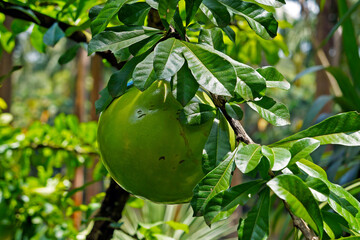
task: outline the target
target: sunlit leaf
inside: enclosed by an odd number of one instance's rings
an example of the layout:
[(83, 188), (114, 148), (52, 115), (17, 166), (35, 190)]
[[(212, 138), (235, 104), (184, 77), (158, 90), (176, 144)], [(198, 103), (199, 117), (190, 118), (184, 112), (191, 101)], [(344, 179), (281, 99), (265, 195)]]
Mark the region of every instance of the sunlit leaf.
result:
[(184, 107), (180, 113), (180, 121), (182, 124), (191, 125), (197, 125), (202, 124), (214, 118), (216, 114), (216, 109), (213, 107), (207, 104), (199, 103), (190, 103), (190, 104)]
[(239, 150), (235, 156), (235, 162), (237, 167), (241, 172), (246, 173), (247, 173), (253, 170), (259, 163), (263, 155), (261, 153), (261, 146), (256, 144), (250, 144), (245, 146), (240, 149)]

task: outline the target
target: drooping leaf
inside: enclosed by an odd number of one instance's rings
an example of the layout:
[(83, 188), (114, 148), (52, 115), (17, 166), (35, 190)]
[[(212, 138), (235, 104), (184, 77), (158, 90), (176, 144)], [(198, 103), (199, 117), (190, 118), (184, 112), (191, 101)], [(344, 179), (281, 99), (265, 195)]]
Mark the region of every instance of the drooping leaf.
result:
[(330, 190), (330, 194), (328, 199), (328, 203), (331, 208), (341, 216), (348, 222), (349, 228), (360, 234), (360, 202), (344, 189), (341, 186), (327, 182)]
[(126, 89), (127, 84), (128, 80), (132, 77), (133, 72), (136, 66), (142, 61), (143, 61), (148, 54), (148, 52), (145, 53), (134, 57), (127, 62), (121, 69), (116, 72), (111, 76), (107, 86), (108, 86), (108, 90), (111, 96), (116, 97), (118, 97), (122, 95)]
[(217, 111), (217, 115), (213, 122), (213, 125), (210, 132), (206, 143), (204, 147), (202, 161), (203, 170), (206, 174), (212, 170), (221, 163), (221, 162), (228, 153), (231, 152), (231, 148), (229, 140), (229, 127), (227, 121), (220, 111)]
[(154, 67), (156, 73), (159, 79), (169, 79), (176, 74), (184, 64), (185, 60), (181, 54), (182, 50), (181, 46), (175, 38), (171, 38), (159, 43), (155, 48)]
[(110, 94), (107, 87), (104, 88), (104, 89), (100, 91), (100, 97), (95, 103), (96, 113), (98, 114), (106, 109), (108, 105), (112, 102), (113, 98)]
[(172, 88), (172, 92), (176, 99), (184, 106), (189, 103), (189, 102), (195, 95), (199, 87), (199, 84), (197, 83), (188, 67), (186, 61), (185, 63), (182, 67), (172, 79), (171, 84)]
[(230, 188), (215, 195), (206, 205), (204, 213), (204, 216), (207, 223), (209, 225), (213, 223), (226, 218), (229, 217), (239, 204), (243, 205), (257, 193), (264, 184), (266, 182), (262, 180), (255, 180), (238, 185)]
[(73, 59), (74, 59), (78, 51), (81, 46), (80, 44), (77, 44), (73, 46), (72, 47), (65, 51), (65, 53), (61, 55), (58, 61), (59, 64), (61, 65), (65, 64), (69, 62)]
[(96, 17), (91, 23), (91, 31), (93, 36), (95, 36), (106, 28), (108, 24), (111, 20), (118, 12), (123, 5), (129, 1), (130, 0), (110, 0), (105, 3), (105, 4)]
[(226, 103), (225, 106), (226, 111), (230, 117), (237, 120), (241, 120), (243, 116), (243, 112), (241, 107), (237, 104), (233, 103)]
[(323, 223), (322, 216), (317, 203), (311, 192), (304, 182), (297, 176), (285, 174), (277, 176), (268, 182), (267, 184), (277, 196), (287, 202), (293, 214), (304, 220), (321, 238), (323, 233)]
[(118, 13), (118, 17), (121, 22), (128, 25), (143, 25), (145, 19), (151, 7), (146, 3), (144, 2), (135, 2), (137, 3), (123, 5)]
[(184, 107), (180, 113), (180, 117), (179, 119), (182, 124), (191, 125), (199, 125), (204, 123), (214, 118), (216, 114), (216, 108), (213, 107), (207, 104), (199, 103), (191, 103)]
[(150, 37), (155, 34), (161, 32), (160, 30), (148, 27), (142, 27), (132, 27), (126, 30), (118, 32), (116, 31), (105, 31), (98, 34), (93, 38), (91, 40), (89, 44), (88, 49), (89, 54), (96, 52), (106, 51), (109, 50), (114, 53), (120, 50), (128, 47), (140, 41)]
[(179, 0), (159, 0), (158, 10), (160, 18), (161, 18), (164, 25), (164, 26), (168, 28), (169, 24), (175, 13)]
[(290, 150), (292, 157), (290, 162), (289, 165), (293, 164), (298, 161), (304, 158), (305, 158), (318, 148), (320, 146), (320, 142), (318, 140), (310, 138), (305, 138), (297, 141), (291, 146)]
[(134, 70), (132, 76), (135, 88), (136, 87), (142, 91), (146, 90), (157, 78), (153, 65), (154, 57), (154, 52), (151, 52), (145, 59), (138, 64), (137, 65)]
[(297, 133), (291, 136), (281, 140), (271, 145), (272, 146), (288, 146), (292, 144), (296, 141), (300, 139), (308, 137), (313, 138), (320, 141), (320, 145), (329, 144), (336, 144), (348, 146), (360, 146), (360, 114), (356, 112), (348, 112), (335, 115), (307, 129)]
[(255, 4), (247, 2), (242, 1), (224, 0), (217, 0), (222, 4), (227, 7), (230, 11), (234, 13), (244, 17), (248, 23), (251, 28), (260, 36), (265, 39), (271, 39), (277, 35), (277, 30), (278, 24), (272, 13), (268, 12), (259, 6)]
[(263, 96), (261, 100), (257, 101), (247, 102), (248, 105), (254, 110), (259, 113), (259, 115), (270, 123), (276, 126), (282, 126), (290, 124), (290, 116), (289, 112), (287, 108), (284, 104), (276, 102), (276, 101), (269, 97), (265, 96)]
[(203, 0), (185, 0), (186, 14), (186, 25), (190, 25), (189, 24), (195, 15), (198, 10), (200, 5), (202, 1)]
[(207, 44), (215, 49), (219, 51), (224, 51), (225, 47), (225, 45), (223, 41), (223, 34), (220, 28), (213, 28), (209, 29), (201, 29), (199, 36), (199, 43), (203, 44)]
[(183, 24), (183, 23), (182, 19), (180, 15), (179, 8), (177, 8), (174, 15), (173, 20), (172, 18), (171, 23), (174, 27), (176, 31), (180, 36), (182, 40), (185, 40), (186, 38), (186, 30)]
[(255, 240), (260, 240), (267, 239), (269, 235), (269, 228), (270, 222), (269, 224), (270, 206), (270, 188), (266, 188), (259, 194), (259, 198), (255, 206), (248, 212), (247, 217), (244, 221), (244, 227), (242, 228), (242, 232), (239, 239), (244, 240), (250, 239)]
[(230, 184), (231, 174), (233, 167), (234, 161), (234, 157), (236, 153), (238, 148), (233, 151), (233, 153), (229, 154), (227, 158), (223, 161), (214, 169), (205, 176), (198, 184), (193, 191), (194, 194), (192, 200), (190, 202), (194, 212), (194, 216), (200, 216), (204, 214), (204, 208), (211, 198), (215, 196), (218, 193), (227, 189)]
[(178, 41), (183, 47), (183, 54), (193, 75), (199, 84), (209, 91), (215, 94), (219, 95), (228, 96), (232, 96), (236, 83), (236, 74), (234, 69), (232, 65), (227, 60), (220, 56), (216, 53), (209, 47), (196, 44), (188, 43), (189, 42)]
[(328, 187), (326, 183), (322, 180), (318, 178), (315, 178), (310, 176), (305, 179), (306, 184), (308, 185), (313, 195), (317, 201), (322, 202), (327, 201), (328, 197), (330, 192)]
[(46, 45), (51, 46), (55, 46), (55, 45), (61, 38), (65, 37), (65, 33), (63, 31), (59, 26), (57, 22), (50, 27), (44, 35), (43, 37), (43, 41)]
[(267, 67), (258, 68), (256, 71), (260, 73), (266, 80), (266, 87), (271, 88), (277, 88), (281, 89), (286, 90), (290, 89), (290, 85), (286, 80), (285, 81), (283, 76), (275, 67), (269, 66), (265, 66)]
[(227, 26), (223, 28), (222, 29), (229, 38), (231, 41), (235, 43), (235, 39), (236, 35), (234, 31), (230, 26)]
[(235, 157), (235, 162), (237, 167), (241, 172), (246, 173), (247, 173), (253, 170), (259, 163), (263, 155), (261, 153), (261, 146), (256, 144), (250, 144), (241, 148), (237, 153)]
[[(230, 15), (226, 7), (221, 4), (216, 0), (203, 0), (202, 3), (205, 7), (206, 6), (206, 9), (204, 9), (204, 7), (200, 7), (206, 12), (203, 11), (212, 22), (216, 25), (220, 27), (226, 27), (230, 22)], [(211, 15), (209, 15), (208, 11), (210, 11)]]
[(131, 54), (135, 56), (140, 55), (144, 53), (155, 46), (156, 43), (159, 42), (160, 39), (164, 36), (160, 34), (156, 34), (152, 36), (134, 44), (129, 47), (129, 50)]

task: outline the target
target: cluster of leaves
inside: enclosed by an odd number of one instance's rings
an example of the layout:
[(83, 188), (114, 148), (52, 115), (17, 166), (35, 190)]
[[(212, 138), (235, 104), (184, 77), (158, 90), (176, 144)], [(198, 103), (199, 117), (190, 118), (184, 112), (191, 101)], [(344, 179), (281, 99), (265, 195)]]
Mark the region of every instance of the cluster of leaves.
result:
[[(325, 171), (311, 161), (310, 154), (321, 145), (334, 144), (349, 146), (360, 146), (360, 117), (358, 113), (352, 112), (336, 115), (318, 124), (268, 146), (240, 143), (232, 152), (228, 135), (222, 126), (227, 125), (224, 113), (235, 119), (241, 120), (243, 114), (238, 104), (246, 103), (264, 119), (276, 126), (282, 126), (291, 123), (287, 107), (266, 95), (266, 89), (274, 87), (287, 90), (289, 85), (274, 67), (265, 67), (256, 69), (234, 60), (222, 52), (224, 50), (223, 31), (230, 39), (234, 39), (234, 35), (229, 25), (233, 17), (243, 17), (256, 34), (266, 40), (276, 36), (277, 22), (268, 9), (284, 5), (283, 1), (255, 1), (250, 2), (223, 0), (185, 1), (184, 9), (178, 1), (146, 1), (146, 3), (130, 3), (120, 0), (107, 2), (90, 23), (93, 37), (89, 44), (89, 53), (110, 50), (121, 61), (127, 51), (133, 56), (122, 69), (112, 75), (106, 88), (101, 92), (102, 97), (97, 103), (98, 110), (103, 111), (113, 99), (125, 93), (131, 79), (136, 87), (144, 92), (157, 78), (171, 81), (172, 90), (175, 97), (184, 107), (181, 117), (183, 124), (197, 125), (215, 118), (212, 130), (204, 152), (204, 170), (207, 174), (194, 189), (194, 196), (191, 202), (195, 216), (203, 216), (209, 225), (219, 220), (229, 217), (238, 205), (243, 205), (250, 199), (258, 195), (257, 203), (239, 223), (239, 239), (263, 239), (269, 237), (269, 210), (271, 205), (270, 196), (271, 191), (280, 199), (284, 201), (289, 211), (306, 222), (320, 238), (337, 238), (343, 236), (343, 230), (353, 235), (360, 235), (359, 222), (360, 203), (343, 188), (328, 181)], [(117, 15), (124, 25), (106, 28), (110, 19), (124, 8), (138, 16), (152, 8), (158, 11), (163, 27), (158, 29), (145, 26), (144, 18), (122, 19), (123, 14)], [(225, 106), (213, 106), (190, 102), (199, 88), (210, 95), (228, 100)], [(230, 188), (231, 179), (235, 167), (254, 180)], [(189, 42), (188, 32), (198, 31), (197, 43)], [(215, 26), (207, 30), (202, 23), (204, 18)]]
[[(91, 203), (87, 205), (76, 206), (71, 196), (80, 189), (71, 189), (71, 181), (76, 167), (82, 165), (90, 166), (93, 162), (94, 156), (98, 158), (96, 143), (96, 123), (92, 122), (79, 124), (78, 120), (73, 116), (58, 115), (53, 126), (36, 122), (27, 129), (18, 129), (9, 125), (11, 119), (9, 114), (2, 113), (0, 117), (1, 121), (0, 128), (0, 211), (1, 218), (0, 225), (0, 235), (2, 239), (22, 239), (26, 238), (43, 239), (58, 239), (75, 238), (78, 232), (73, 223), (71, 216), (76, 211), (82, 211), (86, 219), (90, 217), (93, 212), (100, 207), (100, 202), (104, 194), (94, 196)], [(106, 173), (100, 164), (94, 174), (95, 180), (100, 180)]]

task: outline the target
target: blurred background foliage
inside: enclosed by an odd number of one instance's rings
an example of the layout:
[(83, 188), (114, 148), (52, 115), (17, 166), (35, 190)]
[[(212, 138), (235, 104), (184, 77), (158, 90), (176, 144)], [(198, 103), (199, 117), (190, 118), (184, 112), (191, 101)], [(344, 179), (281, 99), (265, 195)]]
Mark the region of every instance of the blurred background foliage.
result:
[[(99, 161), (96, 139), (96, 116), (94, 106), (99, 91), (106, 83), (114, 69), (106, 62), (93, 56), (87, 57), (83, 46), (63, 38), (52, 48), (43, 43), (47, 30), (19, 19), (11, 19), (0, 13), (0, 45), (1, 63), (0, 76), (7, 74), (13, 66), (22, 66), (3, 82), (0, 92), (0, 239), (84, 239), (91, 226), (95, 211), (99, 208), (109, 182), (108, 174)], [(321, 44), (344, 14), (344, 2), (350, 8), (359, 1), (311, 0), (292, 1), (288, 0), (287, 5), (277, 10), (275, 14), (279, 22), (279, 34), (274, 40), (265, 40), (256, 35), (242, 19), (233, 19), (232, 29), (235, 42), (223, 33), (224, 43), (223, 50), (233, 58), (256, 67), (274, 65), (292, 85), (289, 91), (271, 90), (271, 95), (288, 106), (293, 124), (287, 127), (274, 127), (245, 107), (243, 125), (255, 141), (268, 144), (339, 112), (359, 109), (360, 91), (349, 54), (350, 49), (356, 49), (359, 54), (360, 30), (360, 8), (356, 8), (347, 20), (349, 28), (339, 27), (326, 44)], [(194, 219), (189, 205), (178, 205), (168, 206), (156, 204), (132, 197), (128, 202), (121, 222), (113, 224), (116, 230), (115, 239), (236, 239), (235, 226), (230, 219), (209, 229), (202, 219)], [(354, 186), (360, 174), (360, 148), (356, 147), (320, 147), (312, 156), (314, 161), (326, 170), (330, 181), (347, 186)], [(88, 11), (92, 7), (105, 1), (40, 1), (17, 1), (31, 6), (38, 11), (75, 26), (74, 29), (85, 29), (89, 27)], [(275, 202), (276, 210), (272, 212), (271, 239), (287, 239), (294, 234), (290, 219), (281, 205)], [(190, 39), (197, 39), (200, 26), (194, 25), (188, 34)], [(351, 45), (345, 38), (351, 35), (356, 40)], [(245, 206), (238, 210), (238, 216), (249, 209)], [(334, 67), (325, 74), (324, 67)], [(203, 27), (211, 27), (211, 23), (205, 22)], [(75, 218), (80, 212), (80, 222)], [(115, 24), (120, 23), (118, 19), (113, 19)]]

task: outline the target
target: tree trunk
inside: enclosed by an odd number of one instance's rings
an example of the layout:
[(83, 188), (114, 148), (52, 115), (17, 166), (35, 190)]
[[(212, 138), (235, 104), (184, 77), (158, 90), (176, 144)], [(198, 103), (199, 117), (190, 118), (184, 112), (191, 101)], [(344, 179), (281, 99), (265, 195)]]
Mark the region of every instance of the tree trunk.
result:
[[(4, 80), (2, 85), (0, 87), (0, 97), (4, 99), (4, 100), (7, 104), (8, 108), (4, 110), (6, 112), (10, 112), (12, 93), (12, 89), (11, 76), (8, 77), (8, 78)], [(0, 56), (0, 76), (2, 76), (6, 74), (11, 70), (12, 66), (12, 53), (9, 53), (4, 50), (2, 50), (2, 56)], [(3, 23), (6, 28), (10, 29), (12, 18), (7, 16), (6, 17), (4, 23)]]

